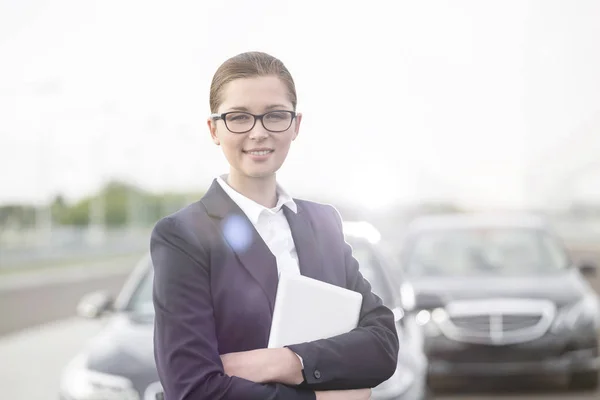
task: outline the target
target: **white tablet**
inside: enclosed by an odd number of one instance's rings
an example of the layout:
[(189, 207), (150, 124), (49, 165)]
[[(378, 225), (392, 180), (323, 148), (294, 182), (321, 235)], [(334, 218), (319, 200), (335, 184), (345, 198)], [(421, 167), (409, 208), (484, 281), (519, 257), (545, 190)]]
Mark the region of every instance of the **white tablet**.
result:
[(337, 286), (300, 275), (292, 274), (281, 274), (279, 281), (269, 339), (268, 348), (275, 348), (327, 338), (348, 332), (357, 327), (362, 305), (362, 294)]

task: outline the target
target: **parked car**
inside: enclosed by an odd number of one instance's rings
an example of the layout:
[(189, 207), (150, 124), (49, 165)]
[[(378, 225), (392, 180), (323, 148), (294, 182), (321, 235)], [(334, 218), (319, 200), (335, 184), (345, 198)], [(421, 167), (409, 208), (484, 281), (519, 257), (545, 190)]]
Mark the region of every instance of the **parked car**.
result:
[[(146, 256), (139, 263), (129, 277), (115, 301), (106, 293), (98, 292), (85, 296), (78, 306), (78, 314), (88, 318), (103, 318), (106, 324), (101, 331), (64, 369), (60, 386), (60, 399), (65, 400), (82, 400), (106, 398), (118, 400), (158, 400), (163, 396), (155, 364), (153, 352), (153, 331), (154, 311), (152, 301), (153, 270), (150, 257)], [(416, 400), (425, 399), (426, 361), (422, 348), (422, 340), (401, 329), (404, 313), (397, 307), (394, 312), (399, 326), (400, 350), (397, 370), (391, 378), (373, 390), (373, 399)], [(373, 291), (379, 295), (391, 309), (399, 300), (398, 285), (392, 283), (389, 267), (376, 249), (378, 234), (373, 227), (363, 223), (348, 223), (347, 239), (352, 245), (355, 256), (359, 259), (361, 271), (372, 284)]]
[(421, 327), (425, 338), (424, 348), (429, 361), (428, 372), (431, 384), (440, 378), (478, 377), (555, 376), (566, 376), (572, 389), (593, 389), (598, 387), (600, 362), (599, 354), (600, 308), (598, 296), (589, 285), (584, 275), (594, 274), (595, 266), (589, 263), (574, 266), (561, 241), (544, 219), (530, 214), (507, 215), (455, 214), (420, 217), (410, 224), (404, 240), (400, 257), (402, 269), (395, 272), (395, 276), (402, 275), (405, 279), (401, 289), (402, 303), (410, 320)]

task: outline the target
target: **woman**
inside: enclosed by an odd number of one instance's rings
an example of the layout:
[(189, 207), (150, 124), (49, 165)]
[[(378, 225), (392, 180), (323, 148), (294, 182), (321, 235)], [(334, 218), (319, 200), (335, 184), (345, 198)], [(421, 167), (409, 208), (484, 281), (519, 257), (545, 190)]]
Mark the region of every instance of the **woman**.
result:
[[(233, 399), (301, 399), (336, 400), (369, 399), (371, 389), (389, 378), (396, 369), (398, 342), (393, 315), (371, 291), (368, 282), (361, 277), (350, 247), (344, 240), (341, 218), (334, 207), (291, 198), (276, 182), (276, 175), (299, 131), (302, 115), (296, 112), (296, 91), (292, 77), (281, 61), (265, 53), (252, 52), (238, 55), (224, 62), (215, 73), (210, 90), (211, 116), (207, 122), (213, 142), (221, 147), (230, 166), (229, 174), (217, 178), (201, 200), (159, 221), (152, 232), (151, 253), (155, 271), (154, 296), (155, 318), (155, 355), (159, 374), (168, 400)], [(278, 279), (280, 271), (298, 273), (359, 292), (363, 295), (359, 327), (351, 332), (331, 338), (277, 349), (266, 349)]]

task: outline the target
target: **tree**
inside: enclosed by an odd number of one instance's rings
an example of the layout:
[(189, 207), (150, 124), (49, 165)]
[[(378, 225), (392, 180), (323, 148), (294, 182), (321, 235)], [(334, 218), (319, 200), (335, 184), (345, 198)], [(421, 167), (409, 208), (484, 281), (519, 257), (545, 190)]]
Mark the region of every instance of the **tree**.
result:
[[(168, 214), (173, 212), (189, 203), (191, 199), (199, 199), (203, 193), (172, 193), (154, 194), (143, 190), (129, 183), (114, 181), (109, 183), (97, 193), (70, 205), (62, 195), (57, 195), (50, 204), (53, 220), (56, 224), (83, 227), (89, 225), (92, 203), (102, 199), (104, 206), (104, 222), (107, 227), (145, 227), (153, 225), (157, 220)], [(33, 227), (35, 223), (36, 207), (21, 205), (8, 205), (0, 207), (0, 231), (8, 225), (20, 227)]]

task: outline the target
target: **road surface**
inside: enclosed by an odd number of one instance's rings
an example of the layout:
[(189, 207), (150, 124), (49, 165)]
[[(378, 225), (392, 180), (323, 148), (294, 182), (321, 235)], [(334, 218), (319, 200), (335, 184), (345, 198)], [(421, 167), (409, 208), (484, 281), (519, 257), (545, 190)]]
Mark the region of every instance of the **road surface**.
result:
[(38, 325), (67, 318), (75, 315), (76, 306), (81, 297), (90, 292), (98, 290), (106, 290), (114, 294), (118, 292), (126, 276), (135, 265), (140, 256), (136, 255), (107, 259), (88, 264), (15, 274), (0, 275), (0, 336)]

